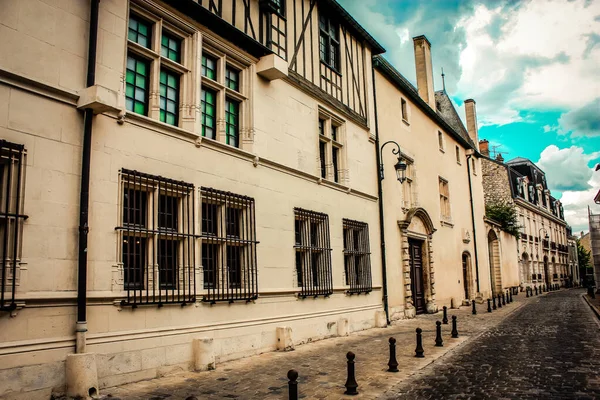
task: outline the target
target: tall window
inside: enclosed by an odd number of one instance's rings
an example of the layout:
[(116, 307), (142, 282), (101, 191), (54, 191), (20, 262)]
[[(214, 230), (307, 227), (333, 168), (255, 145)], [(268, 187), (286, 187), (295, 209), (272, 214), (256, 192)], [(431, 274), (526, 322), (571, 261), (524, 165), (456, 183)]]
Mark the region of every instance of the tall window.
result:
[[(472, 173), (475, 175), (477, 175), (476, 163), (475, 158), (471, 158), (472, 168)], [(522, 191), (522, 188), (521, 189)]]
[[(137, 14), (133, 6), (134, 11), (130, 13), (128, 33), (125, 98), (127, 111), (153, 118), (171, 125), (180, 126), (180, 106), (182, 102), (182, 94), (180, 90), (182, 76), (191, 73), (185, 64), (189, 63), (184, 58), (183, 48), (190, 37), (167, 28), (162, 18), (156, 17), (142, 17)], [(160, 35), (160, 42), (156, 43), (152, 38), (152, 31)], [(150, 75), (151, 70), (160, 71), (155, 75)], [(159, 93), (157, 97), (149, 96), (150, 93)]]
[(344, 242), (344, 255), (345, 279), (346, 285), (350, 287), (348, 293), (369, 293), (372, 289), (369, 236), (368, 224), (343, 218)]
[(19, 276), (21, 257), (21, 249), (23, 222), (28, 217), (23, 212), (24, 200), (26, 153), (23, 145), (11, 143), (0, 139), (0, 266), (0, 311), (11, 311), (16, 308), (15, 297)]
[(416, 180), (415, 166), (412, 160), (403, 158), (407, 165), (406, 176), (406, 180), (402, 186), (403, 190), (403, 208), (409, 209), (418, 205), (416, 188), (417, 187)]
[(123, 287), (127, 292), (127, 299), (123, 301), (123, 305), (178, 303), (195, 302), (195, 266), (194, 243), (195, 238), (193, 217), (194, 209), (193, 185), (191, 184), (129, 170), (121, 169), (121, 224), (117, 228), (121, 238), (121, 260), (123, 267)]
[(328, 16), (320, 12), (319, 19), (319, 38), (320, 60), (332, 68), (339, 71), (339, 51), (340, 47), (339, 34), (339, 25)]
[(343, 126), (341, 121), (335, 120), (330, 116), (324, 114), (320, 116), (318, 123), (319, 139), (319, 170), (321, 178), (329, 180), (338, 183), (345, 182), (348, 178), (344, 175), (342, 165), (344, 164)]
[[(202, 89), (201, 93), (202, 135), (209, 138), (223, 142), (234, 147), (241, 147), (241, 134), (243, 122), (243, 110), (247, 98), (244, 93), (243, 73), (240, 65), (234, 60), (205, 48), (205, 52), (202, 55)], [(218, 132), (216, 122), (219, 118), (225, 120), (224, 131)], [(224, 64), (225, 69), (221, 69)]]
[(448, 181), (440, 177), (439, 180), (440, 205), (440, 207), (442, 220), (449, 221), (451, 218), (451, 214), (449, 196), (449, 192)]
[(438, 131), (438, 140), (439, 150), (443, 152), (444, 152), (444, 140), (443, 135), (441, 131)]
[(407, 104), (406, 100), (402, 98), (401, 101), (401, 108), (402, 118), (404, 121), (408, 121)]
[(202, 187), (201, 192), (202, 201), (201, 214), (201, 244), (203, 287), (207, 291), (202, 300), (213, 303), (221, 301), (233, 302), (239, 300), (251, 301), (258, 297), (256, 254), (254, 198), (221, 191), (215, 189)]
[(456, 158), (456, 162), (459, 164), (461, 164), (460, 154), (460, 150), (459, 146), (456, 146), (455, 149)]
[(331, 261), (331, 252), (329, 234), (329, 223), (327, 214), (295, 208), (295, 248), (296, 272), (297, 284), (300, 289), (300, 297), (330, 296), (333, 292)]

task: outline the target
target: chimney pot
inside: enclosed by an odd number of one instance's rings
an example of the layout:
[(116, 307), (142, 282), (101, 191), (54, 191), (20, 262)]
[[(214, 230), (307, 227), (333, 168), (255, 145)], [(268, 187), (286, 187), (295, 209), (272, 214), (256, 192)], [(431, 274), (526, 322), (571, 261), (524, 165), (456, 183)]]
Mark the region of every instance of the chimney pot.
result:
[(485, 139), (479, 141), (479, 149), (481, 154), (487, 157), (489, 157), (490, 153), (489, 148), (489, 141)]
[(466, 120), (468, 133), (471, 139), (474, 143), (478, 143), (478, 129), (477, 125), (476, 104), (473, 99), (468, 99), (464, 101), (465, 105)]

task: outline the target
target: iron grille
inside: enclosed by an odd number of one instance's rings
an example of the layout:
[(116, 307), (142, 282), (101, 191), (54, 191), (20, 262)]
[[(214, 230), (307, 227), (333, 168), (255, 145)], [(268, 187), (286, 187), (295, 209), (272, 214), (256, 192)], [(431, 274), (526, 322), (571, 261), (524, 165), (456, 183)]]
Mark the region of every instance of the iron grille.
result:
[(130, 170), (121, 169), (120, 198), (122, 202), (120, 220), (122, 224), (115, 229), (119, 233), (121, 262), (123, 267), (123, 287), (127, 294), (127, 298), (121, 302), (123, 306), (134, 306), (152, 304), (161, 305), (174, 303), (185, 305), (196, 301), (195, 260), (195, 225), (194, 188), (192, 184)]
[(22, 215), (24, 199), (23, 193), (24, 189), (25, 165), (25, 150), (23, 145), (11, 143), (0, 139), (0, 244), (0, 256), (2, 257), (0, 275), (0, 311), (11, 311), (16, 309), (15, 295), (18, 276), (17, 266), (20, 262), (20, 245), (22, 238), (23, 221), (29, 217)]
[(372, 285), (370, 255), (369, 232), (367, 223), (347, 219), (343, 219), (344, 241), (344, 260), (346, 284), (350, 287), (347, 293), (352, 294), (368, 293), (372, 291)]
[(224, 301), (232, 302), (237, 301), (251, 301), (258, 298), (256, 246), (255, 202), (253, 198), (228, 192), (202, 187), (201, 192), (201, 216), (202, 226), (201, 243), (203, 287), (206, 291), (202, 301), (213, 303)]
[(299, 294), (301, 298), (323, 296), (327, 297), (333, 293), (329, 223), (327, 214), (295, 208), (295, 252), (297, 284), (301, 289)]

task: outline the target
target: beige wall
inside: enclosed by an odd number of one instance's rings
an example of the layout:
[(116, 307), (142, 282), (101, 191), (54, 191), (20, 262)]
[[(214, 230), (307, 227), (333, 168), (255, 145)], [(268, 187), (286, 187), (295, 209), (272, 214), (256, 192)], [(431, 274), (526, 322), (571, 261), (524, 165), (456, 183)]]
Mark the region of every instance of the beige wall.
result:
[[(207, 139), (200, 139), (198, 128), (174, 128), (145, 117), (112, 112), (95, 116), (93, 124), (88, 265), (88, 351), (97, 352), (100, 387), (149, 378), (191, 367), (193, 338), (214, 338), (216, 362), (276, 349), (275, 327), (291, 326), (295, 344), (335, 335), (341, 319), (348, 319), (350, 332), (374, 327), (382, 310), (375, 146), (370, 129), (349, 120), (344, 114), (282, 80), (268, 82), (257, 76), (251, 66), (249, 70), (253, 116), (251, 144), (241, 150)], [(89, 6), (83, 1), (62, 2), (56, 6), (34, 1), (4, 1), (0, 21), (0, 34), (4, 39), (0, 45), (0, 138), (25, 145), (27, 152), (25, 212), (29, 217), (24, 226), (22, 258), (17, 296), (20, 307), (13, 315), (0, 314), (0, 398), (14, 398), (16, 392), (37, 390), (44, 395), (64, 387), (64, 358), (75, 350), (78, 209), (81, 163), (82, 112), (76, 110), (77, 92), (83, 88), (85, 80)], [(255, 302), (211, 305), (199, 302), (188, 306), (121, 308), (118, 301), (125, 295), (119, 282), (123, 270), (118, 261), (119, 244), (115, 227), (119, 225), (119, 171), (122, 167), (195, 184), (195, 189), (205, 186), (254, 197), (256, 204), (256, 219), (259, 298)], [(334, 294), (330, 298), (302, 299), (296, 297), (294, 253), (294, 206), (329, 214)], [(126, 48), (127, 2), (123, 0), (101, 0), (96, 83), (118, 94), (118, 104), (124, 104), (123, 82)], [(344, 281), (342, 217), (369, 223), (373, 293), (349, 297)], [(318, 112), (328, 112), (343, 122), (344, 160), (348, 178), (343, 185), (320, 180), (318, 161)], [(203, 293), (199, 265), (196, 274), (199, 300)]]
[[(460, 165), (456, 160), (455, 147), (458, 143), (380, 73), (376, 71), (376, 86), (380, 143), (393, 139), (401, 146), (402, 152), (414, 160), (415, 181), (417, 196), (415, 207), (421, 207), (428, 213), (436, 230), (432, 236), (435, 291), (435, 304), (439, 307), (449, 304), (452, 297), (458, 305), (464, 298), (462, 264), (462, 254), (467, 251), (470, 255), (473, 281), (471, 286), (475, 295), (475, 256), (465, 149), (460, 145)], [(401, 248), (402, 236), (398, 223), (406, 218), (408, 208), (403, 202), (403, 186), (395, 178), (393, 167), (395, 159), (391, 152), (392, 146), (387, 146), (383, 155), (386, 177), (383, 182), (386, 244), (390, 305), (397, 318), (402, 316), (405, 306), (405, 290), (408, 274), (403, 272), (403, 262), (407, 262), (408, 251)], [(480, 162), (476, 160), (476, 174), (472, 174), (472, 179), (479, 264), (480, 291), (485, 298), (489, 292), (489, 271), (487, 257), (486, 233), (483, 223), (484, 210)], [(449, 182), (451, 221), (442, 221), (438, 183), (440, 176)], [(407, 101), (408, 113), (408, 123), (402, 122), (401, 109), (401, 97)], [(444, 132), (445, 152), (440, 152), (438, 144), (438, 130)], [(468, 232), (468, 243), (463, 242)]]

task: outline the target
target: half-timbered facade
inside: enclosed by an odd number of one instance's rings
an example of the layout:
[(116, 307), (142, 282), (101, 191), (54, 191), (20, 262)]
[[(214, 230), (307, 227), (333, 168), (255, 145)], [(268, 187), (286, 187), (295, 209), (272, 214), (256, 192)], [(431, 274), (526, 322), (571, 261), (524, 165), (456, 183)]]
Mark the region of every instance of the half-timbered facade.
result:
[(2, 169), (2, 208), (4, 236), (0, 320), (0, 398), (44, 398), (67, 387), (71, 394), (90, 394), (104, 387), (186, 370), (212, 368), (221, 361), (277, 349), (288, 349), (305, 342), (386, 324), (382, 296), (371, 58), (384, 49), (334, 0), (90, 0), (56, 4), (35, 0), (3, 4), (0, 32), (5, 45), (0, 46), (0, 125)]

